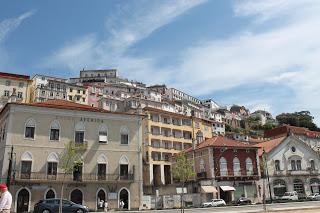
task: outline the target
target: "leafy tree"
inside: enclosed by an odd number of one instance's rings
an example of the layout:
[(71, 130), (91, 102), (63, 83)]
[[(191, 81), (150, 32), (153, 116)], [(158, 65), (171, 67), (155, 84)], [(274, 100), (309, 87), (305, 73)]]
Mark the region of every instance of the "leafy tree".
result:
[(185, 152), (181, 152), (175, 156), (175, 164), (174, 162), (172, 170), (173, 176), (174, 178), (179, 180), (182, 184), (182, 188), (181, 201), (182, 204), (181, 207), (183, 211), (184, 205), (183, 200), (185, 183), (195, 177), (195, 173), (193, 169), (193, 160), (191, 160), (187, 158), (187, 154)]
[(276, 117), (276, 118), (280, 125), (281, 124), (288, 124), (294, 126), (301, 127), (305, 127), (309, 129), (310, 130), (316, 131), (320, 131), (320, 130), (314, 122), (313, 124), (313, 119), (315, 118), (311, 115), (309, 111), (299, 111), (301, 112), (287, 113), (283, 113), (277, 116)]
[(82, 156), (83, 154), (86, 150), (87, 146), (84, 144), (80, 144), (73, 142), (75, 141), (70, 141), (69, 143), (65, 144), (65, 148), (63, 152), (61, 153), (59, 163), (59, 167), (63, 172), (63, 178), (61, 186), (61, 195), (60, 200), (59, 213), (62, 213), (62, 204), (64, 188), (64, 184), (65, 178), (67, 174), (71, 174), (74, 171), (75, 167), (82, 165), (83, 161)]

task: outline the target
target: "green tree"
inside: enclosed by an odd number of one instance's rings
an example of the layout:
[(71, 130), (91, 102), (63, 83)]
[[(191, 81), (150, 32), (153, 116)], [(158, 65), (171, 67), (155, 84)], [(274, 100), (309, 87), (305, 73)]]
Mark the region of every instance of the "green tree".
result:
[(174, 178), (179, 180), (181, 182), (182, 186), (181, 203), (182, 204), (181, 207), (183, 213), (184, 211), (184, 204), (183, 200), (184, 194), (184, 189), (186, 182), (194, 178), (195, 177), (195, 173), (193, 169), (193, 160), (188, 159), (187, 154), (184, 152), (180, 152), (180, 153), (176, 155), (175, 160), (172, 171), (173, 175)]
[(279, 114), (276, 118), (280, 125), (281, 124), (288, 124), (294, 126), (301, 127), (305, 127), (313, 131), (318, 131), (320, 130), (314, 122), (313, 124), (313, 119), (315, 118), (311, 115), (309, 111), (302, 111), (298, 112), (290, 113), (285, 113)]
[(59, 213), (62, 213), (62, 204), (64, 188), (64, 184), (66, 176), (66, 175), (70, 174), (74, 171), (75, 167), (82, 165), (83, 161), (82, 156), (83, 154), (86, 150), (87, 146), (84, 144), (75, 143), (74, 141), (70, 141), (69, 143), (65, 144), (65, 148), (63, 152), (60, 155), (59, 163), (59, 167), (63, 172), (63, 178), (61, 186), (61, 192), (59, 209)]

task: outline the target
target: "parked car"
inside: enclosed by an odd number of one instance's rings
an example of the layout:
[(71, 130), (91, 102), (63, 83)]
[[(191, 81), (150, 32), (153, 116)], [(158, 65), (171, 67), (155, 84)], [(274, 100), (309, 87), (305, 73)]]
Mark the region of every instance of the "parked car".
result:
[(299, 197), (297, 192), (295, 191), (291, 191), (293, 192), (285, 192), (283, 196), (282, 195), (281, 200), (290, 200), (294, 201), (299, 200)]
[(236, 201), (237, 205), (243, 205), (250, 204), (253, 202), (248, 198), (244, 197), (240, 197), (237, 201), (237, 203)]
[[(56, 198), (58, 199), (48, 199), (40, 200), (39, 202), (34, 205), (34, 213), (55, 213), (59, 212), (59, 209), (60, 199)], [(63, 203), (62, 207), (63, 213), (86, 213), (88, 212), (88, 208), (85, 206), (78, 204), (75, 203), (71, 201), (65, 200), (63, 200), (62, 205)]]
[(202, 207), (212, 207), (225, 206), (226, 204), (224, 200), (222, 199), (212, 199), (211, 201), (202, 203)]
[(308, 197), (307, 195), (307, 199), (312, 200), (320, 200), (320, 194), (318, 193), (314, 193), (310, 194)]

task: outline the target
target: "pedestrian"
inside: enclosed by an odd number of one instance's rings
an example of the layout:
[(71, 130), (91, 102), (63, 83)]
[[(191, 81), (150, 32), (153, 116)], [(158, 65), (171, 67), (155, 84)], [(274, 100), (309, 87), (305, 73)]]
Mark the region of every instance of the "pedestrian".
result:
[(122, 209), (124, 209), (125, 204), (123, 200), (121, 202)]
[(108, 204), (107, 199), (104, 203), (104, 212), (107, 212), (108, 210)]
[(9, 192), (6, 184), (0, 184), (0, 191), (1, 195), (0, 202), (0, 213), (10, 213), (10, 211), (12, 203), (12, 196), (10, 192)]
[(103, 209), (104, 207), (104, 201), (102, 199), (98, 202), (99, 206), (99, 209)]
[(123, 206), (123, 202), (124, 201), (120, 200), (119, 205), (120, 209), (124, 209), (123, 208), (124, 204)]

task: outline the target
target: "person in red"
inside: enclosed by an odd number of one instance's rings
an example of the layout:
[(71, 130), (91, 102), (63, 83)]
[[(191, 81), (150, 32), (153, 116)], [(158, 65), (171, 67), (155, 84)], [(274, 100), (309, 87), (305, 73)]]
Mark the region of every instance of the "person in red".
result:
[(6, 184), (0, 184), (0, 191), (1, 195), (0, 200), (0, 213), (10, 213), (10, 211), (12, 203), (12, 196), (10, 192), (9, 192), (7, 187)]

